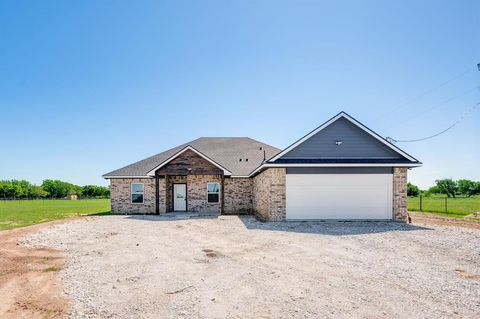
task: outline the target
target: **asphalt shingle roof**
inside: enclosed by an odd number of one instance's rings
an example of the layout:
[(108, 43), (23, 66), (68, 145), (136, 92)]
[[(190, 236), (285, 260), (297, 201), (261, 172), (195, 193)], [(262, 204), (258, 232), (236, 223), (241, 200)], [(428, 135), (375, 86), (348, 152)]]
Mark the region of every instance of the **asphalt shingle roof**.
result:
[(143, 176), (169, 158), (188, 146), (192, 147), (223, 167), (232, 173), (233, 176), (246, 176), (263, 163), (264, 157), (264, 151), (267, 160), (281, 151), (281, 150), (269, 145), (247, 137), (201, 137), (201, 138), (191, 141), (145, 159), (105, 174), (104, 176)]

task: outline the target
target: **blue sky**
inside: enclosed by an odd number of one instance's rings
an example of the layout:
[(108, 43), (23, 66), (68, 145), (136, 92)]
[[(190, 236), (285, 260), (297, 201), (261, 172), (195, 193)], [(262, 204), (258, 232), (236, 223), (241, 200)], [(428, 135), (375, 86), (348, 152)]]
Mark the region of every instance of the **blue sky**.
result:
[[(382, 135), (402, 139), (427, 136), (446, 128), (480, 100), (480, 73), (475, 67), (480, 61), (480, 1), (257, 1), (219, 1), (1, 1), (0, 6), (0, 119), (2, 131), (0, 166), (0, 179), (20, 178), (39, 183), (46, 178), (57, 178), (80, 184), (105, 184), (102, 174), (200, 136), (248, 136), (281, 148), (285, 147), (343, 109)], [(424, 166), (411, 171), (408, 179), (424, 187), (443, 177), (480, 179), (480, 106), (448, 133), (427, 141), (397, 145), (424, 162)]]

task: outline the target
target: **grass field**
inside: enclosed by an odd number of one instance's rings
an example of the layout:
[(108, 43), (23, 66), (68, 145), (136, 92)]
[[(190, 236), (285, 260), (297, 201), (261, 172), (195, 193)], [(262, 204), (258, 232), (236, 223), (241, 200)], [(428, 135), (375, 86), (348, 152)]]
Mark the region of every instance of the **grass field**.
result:
[[(480, 212), (480, 196), (473, 196), (469, 198), (462, 197), (450, 198), (447, 199), (447, 213), (445, 210), (445, 196), (431, 196), (427, 197), (422, 197), (422, 211), (427, 212), (433, 212), (442, 215), (452, 217), (464, 217), (475, 212)], [(413, 211), (420, 211), (420, 197), (408, 197), (408, 210)]]
[[(60, 219), (67, 217), (82, 215), (97, 215), (109, 213), (110, 207), (110, 199), (91, 199), (74, 201), (64, 200), (29, 200), (7, 201), (0, 201), (0, 230), (4, 230), (27, 226), (39, 223)], [(480, 196), (475, 196), (468, 198), (460, 197), (447, 199), (447, 212), (445, 212), (445, 203), (444, 196), (431, 196), (422, 198), (422, 211), (429, 212), (451, 217), (462, 217), (480, 211)], [(413, 211), (420, 211), (420, 197), (408, 197), (408, 210)]]
[(27, 226), (48, 221), (60, 219), (67, 217), (82, 215), (96, 215), (109, 213), (110, 207), (110, 199), (90, 199), (88, 200), (29, 200), (7, 201), (0, 201), (0, 230), (4, 230)]

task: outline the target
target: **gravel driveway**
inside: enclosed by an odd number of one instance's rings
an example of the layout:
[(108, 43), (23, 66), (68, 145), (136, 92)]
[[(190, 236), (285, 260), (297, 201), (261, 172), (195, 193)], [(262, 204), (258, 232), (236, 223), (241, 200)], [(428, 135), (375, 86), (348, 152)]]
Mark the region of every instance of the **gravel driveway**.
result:
[(393, 317), (400, 318), (479, 317), (480, 311), (480, 230), (440, 226), (414, 226), (395, 223), (261, 223), (250, 217), (225, 216), (199, 219), (167, 219), (115, 216), (106, 216), (79, 220), (50, 227), (24, 240), (24, 245), (53, 247), (66, 251), (69, 261), (60, 274), (67, 293), (73, 301), (72, 318), (372, 318)]

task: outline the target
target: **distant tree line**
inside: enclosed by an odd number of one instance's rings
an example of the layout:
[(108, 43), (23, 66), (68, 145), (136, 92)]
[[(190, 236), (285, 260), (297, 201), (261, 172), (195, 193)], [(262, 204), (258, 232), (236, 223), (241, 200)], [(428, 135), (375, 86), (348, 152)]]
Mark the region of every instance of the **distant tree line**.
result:
[(76, 195), (81, 198), (108, 198), (110, 195), (110, 191), (108, 187), (102, 186), (90, 185), (80, 186), (59, 180), (45, 179), (40, 186), (33, 184), (26, 180), (0, 180), (0, 198), (21, 199), (58, 198), (58, 199), (67, 197), (69, 195)]
[(410, 183), (407, 184), (407, 195), (415, 197), (420, 195), (427, 196), (434, 194), (443, 194), (449, 197), (455, 197), (459, 195), (467, 197), (470, 197), (474, 195), (480, 194), (480, 182), (464, 179), (455, 180), (451, 179), (441, 179), (435, 181), (435, 185), (426, 190), (420, 190), (417, 186)]

